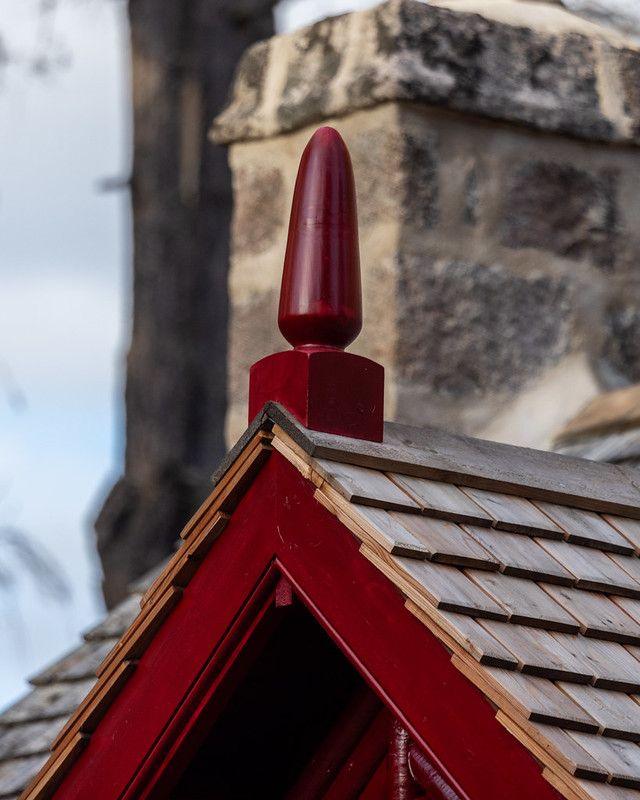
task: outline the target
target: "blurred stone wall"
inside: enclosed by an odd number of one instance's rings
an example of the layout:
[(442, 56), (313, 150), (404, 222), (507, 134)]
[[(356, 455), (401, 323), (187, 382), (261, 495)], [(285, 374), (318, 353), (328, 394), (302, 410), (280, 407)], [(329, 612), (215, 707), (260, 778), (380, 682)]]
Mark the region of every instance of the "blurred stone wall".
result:
[(474, 6), (473, 2), (427, 5), (410, 0), (392, 0), (373, 9), (338, 17), (252, 47), (241, 63), (230, 104), (213, 126), (216, 140), (230, 143), (235, 205), (232, 245), (228, 436), (233, 441), (245, 426), (248, 369), (256, 359), (286, 346), (277, 330), (276, 311), (291, 193), (300, 154), (317, 124), (333, 124), (343, 135), (351, 151), (357, 183), (365, 307), (364, 329), (352, 349), (384, 363), (387, 373), (386, 418), (417, 424), (427, 423), (516, 443), (544, 447), (557, 429), (599, 390), (640, 380), (640, 89), (640, 52), (620, 35), (574, 16), (557, 5), (508, 1)]

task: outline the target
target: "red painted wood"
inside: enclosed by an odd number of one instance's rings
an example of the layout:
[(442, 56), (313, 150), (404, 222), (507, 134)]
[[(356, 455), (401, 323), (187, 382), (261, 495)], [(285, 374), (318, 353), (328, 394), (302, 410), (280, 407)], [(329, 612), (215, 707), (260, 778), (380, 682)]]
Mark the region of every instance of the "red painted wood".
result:
[(362, 326), (362, 307), (355, 189), (350, 157), (344, 141), (334, 129), (324, 126), (313, 135), (302, 156), (294, 192), (281, 289), (278, 323), (284, 336), (296, 349), (268, 356), (251, 367), (248, 410), (250, 422), (269, 400), (281, 403), (308, 428), (374, 441), (383, 441), (384, 370), (381, 365), (357, 355), (345, 353), (342, 349), (356, 338)]
[(278, 319), (280, 330), (287, 341), (295, 347), (317, 345), (344, 348), (356, 338), (362, 326), (362, 309), (355, 185), (349, 152), (339, 133), (331, 127), (322, 127), (315, 132), (303, 152), (294, 189), (282, 281)]
[(333, 728), (318, 748), (314, 757), (287, 796), (286, 800), (298, 800), (303, 797), (307, 800), (319, 800), (325, 796), (325, 791), (350, 755), (380, 709), (380, 702), (366, 686), (363, 691), (356, 694), (339, 718)]
[(277, 402), (287, 408), (306, 428), (373, 441), (382, 441), (383, 429), (384, 370), (382, 366), (362, 356), (338, 350), (309, 348), (302, 350), (292, 350), (270, 355), (251, 366), (248, 414), (251, 421), (269, 400)]
[(408, 758), (409, 770), (415, 781), (419, 785), (427, 792), (427, 796), (433, 800), (460, 800), (456, 792), (446, 783), (424, 755), (413, 744), (408, 751)]
[(387, 791), (387, 761), (385, 758), (381, 763), (368, 784), (361, 794), (359, 800), (388, 800)]
[(294, 597), (293, 588), (290, 582), (285, 578), (281, 577), (276, 584), (275, 593), (275, 604), (277, 608), (285, 608), (292, 605), (294, 601)]
[[(384, 758), (386, 753), (389, 720), (387, 711), (380, 711), (356, 746), (323, 796), (323, 800), (354, 800), (361, 797)], [(298, 799), (302, 797), (306, 795), (297, 795)]]
[(418, 794), (417, 787), (409, 771), (408, 755), (410, 742), (409, 732), (397, 720), (393, 719), (390, 724), (389, 739), (388, 774), (389, 796), (390, 800), (415, 800)]
[(292, 584), (297, 598), (303, 601), (392, 712), (409, 731), (414, 742), (463, 800), (557, 800), (561, 796), (543, 779), (535, 759), (495, 720), (493, 708), (477, 689), (452, 666), (446, 649), (404, 608), (402, 595), (358, 552), (358, 542), (313, 497), (313, 488), (275, 452), (260, 472), (173, 611), (55, 795), (62, 800), (113, 800), (134, 795), (126, 791), (150, 764), (158, 766), (158, 753), (169, 753), (176, 734), (171, 721), (190, 712), (199, 677), (221, 647), (245, 603), (259, 585), (274, 558)]

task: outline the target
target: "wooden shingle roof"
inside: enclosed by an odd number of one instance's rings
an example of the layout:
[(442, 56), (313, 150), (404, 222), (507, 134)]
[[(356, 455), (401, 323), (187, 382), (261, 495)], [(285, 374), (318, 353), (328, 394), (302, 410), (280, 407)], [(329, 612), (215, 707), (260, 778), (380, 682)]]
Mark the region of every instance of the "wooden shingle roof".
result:
[[(55, 736), (53, 754), (24, 797), (44, 798), (82, 746), (198, 567), (254, 475), (275, 449), (315, 486), (315, 497), (359, 539), (361, 552), (405, 597), (406, 606), (450, 651), (452, 662), (495, 706), (497, 720), (541, 762), (544, 776), (567, 798), (586, 800), (640, 800), (640, 487), (633, 470), (400, 425), (387, 425), (384, 442), (376, 444), (306, 430), (278, 406), (268, 405), (214, 475), (215, 490), (182, 532), (183, 545), (141, 597), (141, 612), (97, 668), (99, 680), (93, 685), (87, 674), (123, 627), (108, 621), (88, 635), (84, 647), (40, 676), (34, 694), (49, 691), (67, 676), (91, 691), (60, 733), (69, 706), (54, 715), (56, 726), (27, 730), (44, 719), (20, 713), (20, 703), (0, 718), (0, 731), (14, 730), (9, 740), (41, 742), (37, 747), (9, 745), (10, 762), (21, 761), (19, 777), (3, 785), (0, 763), (0, 798), (10, 795), (43, 765), (43, 743)], [(112, 613), (125, 621), (132, 608)]]

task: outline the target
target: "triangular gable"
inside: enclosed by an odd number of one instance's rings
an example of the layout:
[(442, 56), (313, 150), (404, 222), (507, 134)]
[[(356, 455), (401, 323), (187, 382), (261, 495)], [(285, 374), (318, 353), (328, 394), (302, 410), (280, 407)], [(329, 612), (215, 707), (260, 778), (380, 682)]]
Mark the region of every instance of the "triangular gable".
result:
[[(100, 667), (98, 682), (55, 742), (53, 755), (25, 797), (47, 797), (67, 773), (166, 619), (176, 604), (273, 447), (299, 472), (316, 500), (356, 536), (363, 556), (403, 593), (410, 615), (449, 648), (453, 664), (497, 706), (497, 720), (543, 764), (546, 779), (567, 797), (624, 799), (628, 790), (601, 783), (606, 780), (625, 786), (636, 786), (637, 706), (627, 693), (639, 691), (631, 669), (637, 624), (630, 612), (640, 587), (629, 564), (637, 563), (633, 520), (612, 520), (601, 526), (583, 516), (573, 530), (561, 513), (568, 505), (542, 510), (527, 500), (459, 488), (460, 480), (453, 484), (406, 476), (417, 469), (414, 461), (396, 462), (397, 475), (386, 476), (389, 461), (381, 461), (382, 470), (366, 469), (339, 461), (313, 457), (295, 440), (310, 434), (278, 410), (251, 427), (219, 475), (215, 490), (182, 533), (184, 544), (144, 596), (140, 615)], [(587, 567), (606, 562), (617, 597), (629, 598), (614, 606), (623, 614), (610, 621), (581, 619), (596, 603), (611, 602), (591, 575), (575, 575), (561, 557), (563, 549), (569, 559), (577, 552), (587, 557)], [(350, 461), (357, 447), (370, 451), (370, 444), (341, 440)], [(608, 720), (605, 713), (615, 708), (606, 698), (616, 697), (615, 712), (624, 717), (626, 727)], [(582, 592), (589, 602), (584, 610), (569, 605)], [(549, 598), (542, 608), (529, 605), (532, 590), (536, 599)], [(524, 591), (525, 582), (531, 586), (522, 596), (525, 608), (519, 608), (517, 590)], [(273, 497), (273, 486), (259, 489)], [(626, 713), (617, 710), (624, 698)], [(458, 477), (461, 470), (450, 461)]]

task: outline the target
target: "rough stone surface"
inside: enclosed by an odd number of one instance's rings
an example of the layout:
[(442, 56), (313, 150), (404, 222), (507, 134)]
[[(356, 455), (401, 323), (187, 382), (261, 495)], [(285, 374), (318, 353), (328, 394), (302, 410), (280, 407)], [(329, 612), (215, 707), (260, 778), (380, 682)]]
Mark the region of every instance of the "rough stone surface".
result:
[(291, 131), (330, 116), (336, 116), (393, 99), (436, 105), (586, 138), (613, 141), (640, 141), (637, 121), (640, 117), (637, 74), (640, 62), (640, 52), (621, 43), (615, 44), (593, 24), (591, 37), (578, 25), (567, 25), (555, 35), (539, 22), (538, 13), (523, 5), (517, 24), (409, 0), (392, 0), (372, 9), (332, 18), (287, 35), (273, 38), (268, 49), (262, 43), (249, 50), (241, 64), (228, 108), (215, 121), (214, 136), (218, 141), (233, 142)]
[(604, 269), (612, 269), (614, 261), (617, 217), (616, 190), (616, 175), (611, 171), (593, 175), (570, 164), (537, 161), (520, 166), (509, 180), (504, 205), (502, 242), (509, 247), (533, 247), (554, 252), (559, 255), (577, 259), (587, 256)]
[[(640, 147), (640, 54), (629, 39), (547, 3), (392, 0), (377, 7), (324, 21), (252, 49), (240, 69), (228, 108), (215, 123), (216, 136), (233, 144), (229, 152), (237, 190), (230, 279), (230, 335), (228, 441), (234, 441), (246, 424), (247, 373), (252, 362), (285, 346), (277, 330), (276, 313), (290, 201), (300, 153), (318, 123), (337, 126), (351, 151), (357, 185), (364, 298), (364, 327), (352, 349), (383, 364), (386, 371), (385, 417), (417, 425), (430, 424), (534, 447), (547, 447), (554, 432), (598, 391), (640, 378), (640, 296), (636, 290), (640, 245)], [(271, 181), (278, 182), (283, 198), (267, 197)]]
[(279, 170), (258, 164), (251, 164), (238, 170), (233, 179), (235, 203), (237, 211), (234, 215), (232, 235), (235, 246), (248, 253), (255, 254), (262, 252), (273, 244), (282, 225), (285, 203), (283, 178)]
[(619, 302), (612, 302), (607, 309), (605, 318), (606, 328), (606, 334), (602, 356), (617, 376), (621, 384), (629, 382), (635, 383), (640, 381), (640, 298), (636, 298), (635, 302), (630, 299), (620, 298)]
[(399, 379), (421, 387), (423, 391), (456, 398), (505, 391), (515, 392), (545, 367), (556, 362), (571, 347), (571, 311), (567, 281), (540, 274), (523, 277), (512, 274), (502, 266), (454, 262), (406, 256), (401, 258), (398, 289), (399, 297), (398, 340), (396, 368)]

